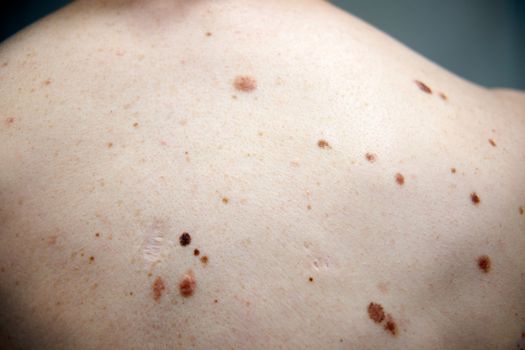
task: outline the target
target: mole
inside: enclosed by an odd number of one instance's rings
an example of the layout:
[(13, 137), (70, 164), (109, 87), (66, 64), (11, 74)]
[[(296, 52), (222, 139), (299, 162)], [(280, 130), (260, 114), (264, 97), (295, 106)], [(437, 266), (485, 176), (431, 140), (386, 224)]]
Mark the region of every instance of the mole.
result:
[(199, 249), (194, 249), (194, 256), (199, 256), (200, 254), (200, 253)]
[(210, 32), (206, 32), (206, 36), (208, 36), (208, 37), (212, 35), (212, 33)]
[(397, 326), (392, 317), (389, 313), (386, 317), (386, 322), (384, 326), (384, 329), (389, 332), (393, 335), (396, 335), (397, 333)]
[(134, 128), (138, 128), (139, 124), (138, 122), (135, 122), (133, 125)]
[(476, 192), (472, 192), (470, 196), (471, 198), (472, 203), (475, 205), (479, 205), (480, 201), (480, 198)]
[(451, 168), (451, 173), (454, 174), (457, 172), (456, 168), (452, 167), (454, 168)]
[(488, 139), (489, 143), (494, 147), (496, 147), (496, 144), (494, 140), (492, 139)]
[(313, 277), (309, 277), (309, 282), (314, 282), (314, 281)]
[(112, 148), (113, 147), (113, 143), (112, 142), (108, 142), (110, 143), (107, 143), (107, 148)]
[(196, 288), (196, 282), (192, 271), (190, 269), (183, 277), (179, 285), (180, 294), (184, 297), (189, 297), (193, 295)]
[(519, 210), (520, 215), (523, 215), (525, 211), (523, 207), (521, 207), (520, 205)]
[(395, 175), (395, 179), (399, 186), (400, 184), (400, 186), (404, 185), (405, 180), (404, 176), (400, 173), (398, 173)]
[(51, 80), (49, 79), (47, 79), (44, 81), (44, 85), (48, 86), (49, 85), (51, 84)]
[(250, 92), (254, 91), (257, 87), (257, 84), (255, 79), (249, 76), (237, 76), (234, 81), (234, 85), (235, 89), (236, 89), (243, 92)]
[(200, 258), (201, 263), (206, 266), (208, 264), (209, 258), (206, 256), (204, 256)]
[(166, 288), (163, 280), (159, 275), (154, 281), (152, 285), (153, 296), (154, 300), (158, 302), (160, 299), (163, 293)]
[(182, 246), (186, 246), (190, 244), (191, 242), (191, 237), (189, 233), (185, 232), (183, 232), (179, 238), (180, 245)]
[(228, 204), (229, 203), (229, 199), (227, 197), (223, 197), (222, 200), (222, 201), (224, 204)]
[(416, 85), (424, 92), (430, 94), (432, 94), (432, 90), (424, 83), (418, 80), (415, 80)]
[(15, 118), (11, 117), (7, 117), (5, 120), (5, 124), (8, 128), (9, 127), (13, 124), (14, 124), (15, 120)]
[(371, 153), (366, 153), (365, 156), (366, 159), (371, 163), (375, 162), (377, 158), (377, 156), (375, 154)]
[(383, 307), (379, 304), (372, 302), (368, 305), (368, 312), (370, 319), (371, 319), (376, 323), (381, 323), (385, 318)]
[(89, 261), (89, 263), (93, 263), (95, 259), (95, 257), (94, 256), (90, 256)]
[(440, 94), (439, 92), (439, 97), (440, 95), (441, 99), (445, 101), (448, 100), (447, 94), (446, 96), (445, 94), (441, 92)]
[(322, 139), (318, 141), (318, 144), (317, 142), (319, 148), (326, 149), (330, 149), (332, 148), (329, 143), (325, 140)]
[(477, 260), (478, 266), (484, 273), (488, 273), (490, 271), (491, 267), (491, 261), (490, 257), (486, 255), (479, 256)]
[(100, 233), (98, 232), (96, 232), (95, 235), (95, 237), (98, 237), (96, 238), (100, 237)]

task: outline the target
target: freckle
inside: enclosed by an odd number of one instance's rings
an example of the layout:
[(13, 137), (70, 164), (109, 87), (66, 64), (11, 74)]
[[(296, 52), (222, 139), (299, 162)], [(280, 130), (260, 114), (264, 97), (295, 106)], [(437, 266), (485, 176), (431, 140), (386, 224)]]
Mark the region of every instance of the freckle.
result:
[(476, 192), (472, 192), (470, 196), (471, 198), (472, 203), (475, 205), (479, 205), (480, 201), (480, 198)]
[(393, 319), (391, 315), (388, 314), (386, 317), (386, 322), (384, 326), (384, 329), (389, 332), (393, 335), (396, 335), (397, 333), (397, 326)]
[(200, 254), (200, 253), (199, 249), (194, 249), (194, 256), (199, 256)]
[(314, 281), (313, 277), (309, 277), (309, 282), (314, 282)]
[(192, 272), (190, 270), (189, 272), (185, 274), (183, 278), (179, 284), (179, 288), (180, 294), (184, 297), (189, 297), (193, 295), (196, 288), (196, 282)]
[(418, 80), (416, 80), (414, 81), (421, 91), (426, 92), (424, 93), (432, 94), (432, 90), (424, 83)]
[(100, 237), (100, 233), (98, 232), (96, 232), (95, 235), (97, 238)]
[(523, 215), (525, 211), (523, 207), (521, 207), (520, 205), (519, 210), (520, 215)]
[(368, 312), (370, 319), (371, 319), (376, 323), (380, 323), (384, 320), (385, 316), (383, 307), (379, 304), (371, 302), (368, 306)]
[(166, 288), (163, 280), (159, 275), (155, 280), (152, 285), (153, 296), (154, 300), (158, 302), (160, 299), (163, 293)]
[(319, 148), (326, 149), (330, 149), (332, 148), (329, 143), (325, 140), (321, 139), (322, 140), (319, 140), (317, 144)]
[(190, 244), (191, 242), (191, 235), (189, 233), (185, 232), (183, 232), (179, 238), (180, 245), (182, 246), (186, 246)]
[(93, 263), (95, 259), (95, 257), (94, 256), (90, 256), (89, 259), (89, 263)]
[(108, 142), (110, 143), (107, 143), (107, 148), (112, 148), (113, 147), (113, 143), (112, 142)]
[(439, 92), (439, 95), (441, 98), (442, 99), (445, 101), (448, 100), (447, 94), (446, 96), (445, 94), (441, 92), (440, 94)]
[(478, 266), (484, 273), (488, 273), (490, 271), (491, 267), (491, 260), (489, 256), (485, 255), (481, 256), (477, 259)]
[(216, 299), (215, 298), (214, 303), (218, 303), (218, 300)]
[(457, 172), (456, 168), (452, 167), (454, 168), (451, 168), (451, 173), (454, 174)]
[(44, 82), (45, 85), (47, 86), (51, 84), (51, 80), (50, 79), (46, 79)]
[(229, 199), (227, 197), (223, 197), (222, 200), (222, 201), (224, 204), (228, 204), (229, 203)]
[(234, 81), (234, 85), (235, 89), (236, 89), (243, 92), (250, 92), (256, 89), (257, 88), (257, 84), (255, 80), (255, 79), (249, 76), (237, 76)]
[(404, 176), (400, 173), (397, 173), (395, 176), (395, 181), (396, 179), (397, 184), (401, 186), (404, 185), (405, 180)]
[(307, 206), (307, 210), (311, 210), (312, 208), (312, 207), (309, 203)]
[(496, 147), (496, 144), (494, 140), (492, 139), (490, 139), (488, 140), (490, 144), (494, 147)]
[(204, 256), (200, 258), (201, 263), (205, 266), (208, 264), (209, 260), (210, 259), (206, 256)]
[(5, 119), (5, 124), (8, 128), (9, 127), (13, 124), (14, 124), (15, 120), (15, 118), (11, 117), (9, 117)]
[(212, 35), (212, 33), (210, 32), (206, 32), (206, 36), (208, 36), (208, 37)]
[(139, 123), (137, 122), (136, 121), (133, 125), (134, 128), (138, 128), (139, 127)]
[(365, 157), (368, 161), (372, 163), (376, 161), (377, 156), (375, 154), (371, 153), (367, 153), (366, 152)]

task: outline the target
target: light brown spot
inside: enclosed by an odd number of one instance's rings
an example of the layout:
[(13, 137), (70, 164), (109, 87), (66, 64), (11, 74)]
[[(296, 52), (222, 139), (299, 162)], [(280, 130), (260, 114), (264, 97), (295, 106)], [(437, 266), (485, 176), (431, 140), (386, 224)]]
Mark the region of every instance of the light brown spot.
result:
[(439, 95), (441, 98), (441, 99), (445, 101), (448, 100), (447, 94), (446, 96), (444, 93), (440, 92)]
[(490, 257), (486, 255), (481, 255), (477, 260), (478, 266), (484, 273), (488, 273), (490, 271), (491, 267), (491, 261)]
[(257, 87), (257, 84), (255, 79), (249, 76), (237, 76), (234, 81), (234, 85), (235, 89), (236, 89), (243, 92), (250, 92), (254, 91)]
[(206, 32), (206, 36), (208, 36), (208, 37), (212, 35), (212, 33), (210, 32)]
[(113, 147), (113, 143), (112, 142), (108, 142), (110, 143), (107, 143), (107, 148), (112, 148)]
[(208, 264), (209, 260), (210, 259), (206, 256), (204, 256), (200, 258), (201, 263), (205, 266)]
[(424, 93), (432, 94), (432, 90), (424, 83), (418, 80), (416, 80), (414, 81), (421, 91), (426, 92)]
[(139, 123), (137, 122), (136, 121), (133, 125), (134, 128), (138, 128), (139, 127)]
[(160, 299), (163, 293), (166, 288), (163, 280), (159, 275), (154, 281), (152, 285), (152, 289), (153, 295), (154, 300), (158, 302)]
[(95, 237), (99, 238), (100, 237), (100, 233), (98, 232), (96, 232), (95, 235)]
[(9, 127), (13, 124), (14, 124), (15, 120), (15, 118), (11, 117), (7, 117), (5, 120), (5, 124), (8, 128)]
[(319, 148), (326, 149), (330, 149), (332, 148), (329, 143), (325, 140), (322, 139), (318, 141), (318, 144), (317, 142)]
[(480, 201), (480, 198), (476, 192), (472, 192), (470, 196), (471, 198), (472, 203), (475, 205), (479, 205)]
[(520, 206), (519, 209), (519, 214), (522, 215), (523, 215), (525, 211), (523, 207)]
[(395, 176), (395, 180), (397, 183), (397, 184), (401, 186), (404, 185), (405, 181), (405, 180), (404, 176), (400, 173), (397, 173)]
[(489, 143), (494, 147), (496, 147), (496, 144), (494, 140), (492, 139), (488, 139)]
[(179, 285), (180, 294), (184, 297), (189, 297), (193, 295), (195, 291), (196, 287), (196, 282), (192, 271), (190, 269), (183, 277)]
[(452, 167), (454, 168), (451, 168), (451, 173), (454, 174), (457, 172), (456, 168)]
[(371, 163), (375, 162), (377, 158), (377, 156), (375, 154), (371, 153), (366, 153), (365, 156), (366, 159)]
[(229, 203), (229, 199), (227, 197), (223, 197), (222, 200), (222, 201), (224, 204), (228, 204)]
[(379, 304), (371, 302), (368, 306), (368, 312), (370, 319), (371, 319), (376, 323), (380, 323), (385, 319), (385, 315), (383, 307)]
[(51, 83), (52, 82), (51, 79), (46, 79), (43, 83), (44, 85), (49, 86)]

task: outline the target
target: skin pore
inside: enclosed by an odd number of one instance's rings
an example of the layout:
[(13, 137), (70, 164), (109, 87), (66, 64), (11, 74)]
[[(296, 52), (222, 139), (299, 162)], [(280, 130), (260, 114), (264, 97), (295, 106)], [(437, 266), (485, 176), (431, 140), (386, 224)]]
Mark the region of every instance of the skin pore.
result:
[(525, 214), (525, 163), (525, 100), (521, 92), (485, 89), (451, 74), (359, 20), (322, 0), (132, 1), (83, 1), (77, 1), (0, 45), (0, 311), (0, 348), (61, 349), (195, 348), (200, 349), (512, 349), (524, 347), (525, 315)]

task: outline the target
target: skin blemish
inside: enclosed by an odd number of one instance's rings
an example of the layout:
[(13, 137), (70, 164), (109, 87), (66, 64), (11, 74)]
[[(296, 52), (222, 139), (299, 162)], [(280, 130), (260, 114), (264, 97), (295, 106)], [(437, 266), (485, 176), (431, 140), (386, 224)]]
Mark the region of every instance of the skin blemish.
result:
[(11, 117), (9, 117), (5, 119), (5, 125), (8, 127), (12, 126), (14, 124), (15, 120), (15, 118)]
[(99, 238), (100, 237), (100, 233), (98, 232), (96, 232), (95, 235), (95, 237)]
[(199, 249), (194, 249), (194, 256), (199, 256), (200, 254), (200, 253)]
[(384, 326), (384, 328), (385, 330), (393, 335), (396, 335), (397, 333), (397, 326), (395, 322), (390, 314), (389, 313), (386, 317), (386, 322)]
[(180, 283), (179, 284), (179, 288), (180, 294), (184, 297), (189, 297), (193, 295), (195, 291), (196, 287), (196, 282), (193, 274), (191, 270), (190, 269), (183, 277)]
[(212, 33), (210, 32), (206, 32), (206, 36), (210, 37), (211, 35), (212, 37)]
[(519, 209), (519, 214), (522, 215), (525, 213), (525, 212), (524, 208), (520, 206)]
[(326, 149), (327, 149), (327, 150), (332, 148), (329, 143), (325, 140), (321, 139), (322, 140), (319, 140), (317, 144), (319, 148)]
[(50, 85), (52, 81), (50, 79), (46, 79), (43, 83), (44, 85), (49, 86)]
[(229, 199), (227, 197), (223, 197), (222, 200), (222, 201), (224, 204), (228, 204), (229, 203)]
[(447, 94), (446, 96), (444, 93), (439, 93), (440, 98), (445, 101), (448, 100)]
[(371, 153), (367, 153), (366, 152), (365, 157), (370, 163), (374, 163), (376, 161), (377, 157), (375, 154)]
[(483, 256), (478, 257), (477, 262), (479, 269), (481, 269), (484, 273), (488, 273), (490, 271), (491, 267), (491, 261), (490, 257), (486, 255), (481, 255)]
[(496, 144), (494, 140), (492, 139), (488, 139), (488, 142), (494, 147), (496, 147)]
[(94, 256), (90, 256), (89, 258), (89, 262), (90, 264), (94, 262), (95, 258)]
[(418, 80), (416, 80), (414, 81), (421, 91), (422, 91), (429, 94), (432, 94), (432, 90), (424, 83)]
[(257, 84), (255, 79), (249, 76), (239, 76), (237, 77), (236, 77), (233, 84), (236, 90), (244, 92), (250, 92), (254, 91), (257, 87)]
[(314, 282), (314, 278), (313, 277), (309, 277), (309, 282), (313, 283)]
[(404, 176), (400, 173), (397, 173), (395, 176), (395, 180), (397, 183), (397, 184), (401, 186), (404, 185), (405, 181), (405, 180)]
[(470, 196), (471, 200), (474, 205), (479, 205), (480, 201), (480, 198), (476, 192), (472, 192)]
[(113, 143), (112, 142), (108, 142), (110, 143), (107, 143), (107, 148), (109, 149), (113, 147)]
[(452, 174), (456, 174), (457, 171), (456, 168), (452, 167), (454, 168), (451, 168), (451, 172)]
[(206, 256), (204, 256), (200, 258), (201, 263), (205, 266), (208, 264), (209, 260), (210, 259)]
[(137, 122), (136, 121), (133, 125), (134, 128), (138, 128), (139, 127), (139, 123)]
[(58, 237), (55, 235), (51, 236), (49, 236), (47, 240), (48, 245), (51, 246), (56, 244)]
[(184, 233), (183, 232), (179, 238), (179, 241), (181, 246), (186, 246), (190, 244), (191, 242), (191, 237), (189, 233), (185, 232)]
[(371, 320), (372, 320), (376, 323), (380, 323), (385, 319), (385, 315), (383, 307), (379, 304), (371, 302), (368, 306), (368, 314)]
[(154, 281), (152, 285), (153, 299), (158, 302), (160, 299), (163, 293), (166, 288), (163, 280), (159, 275)]

